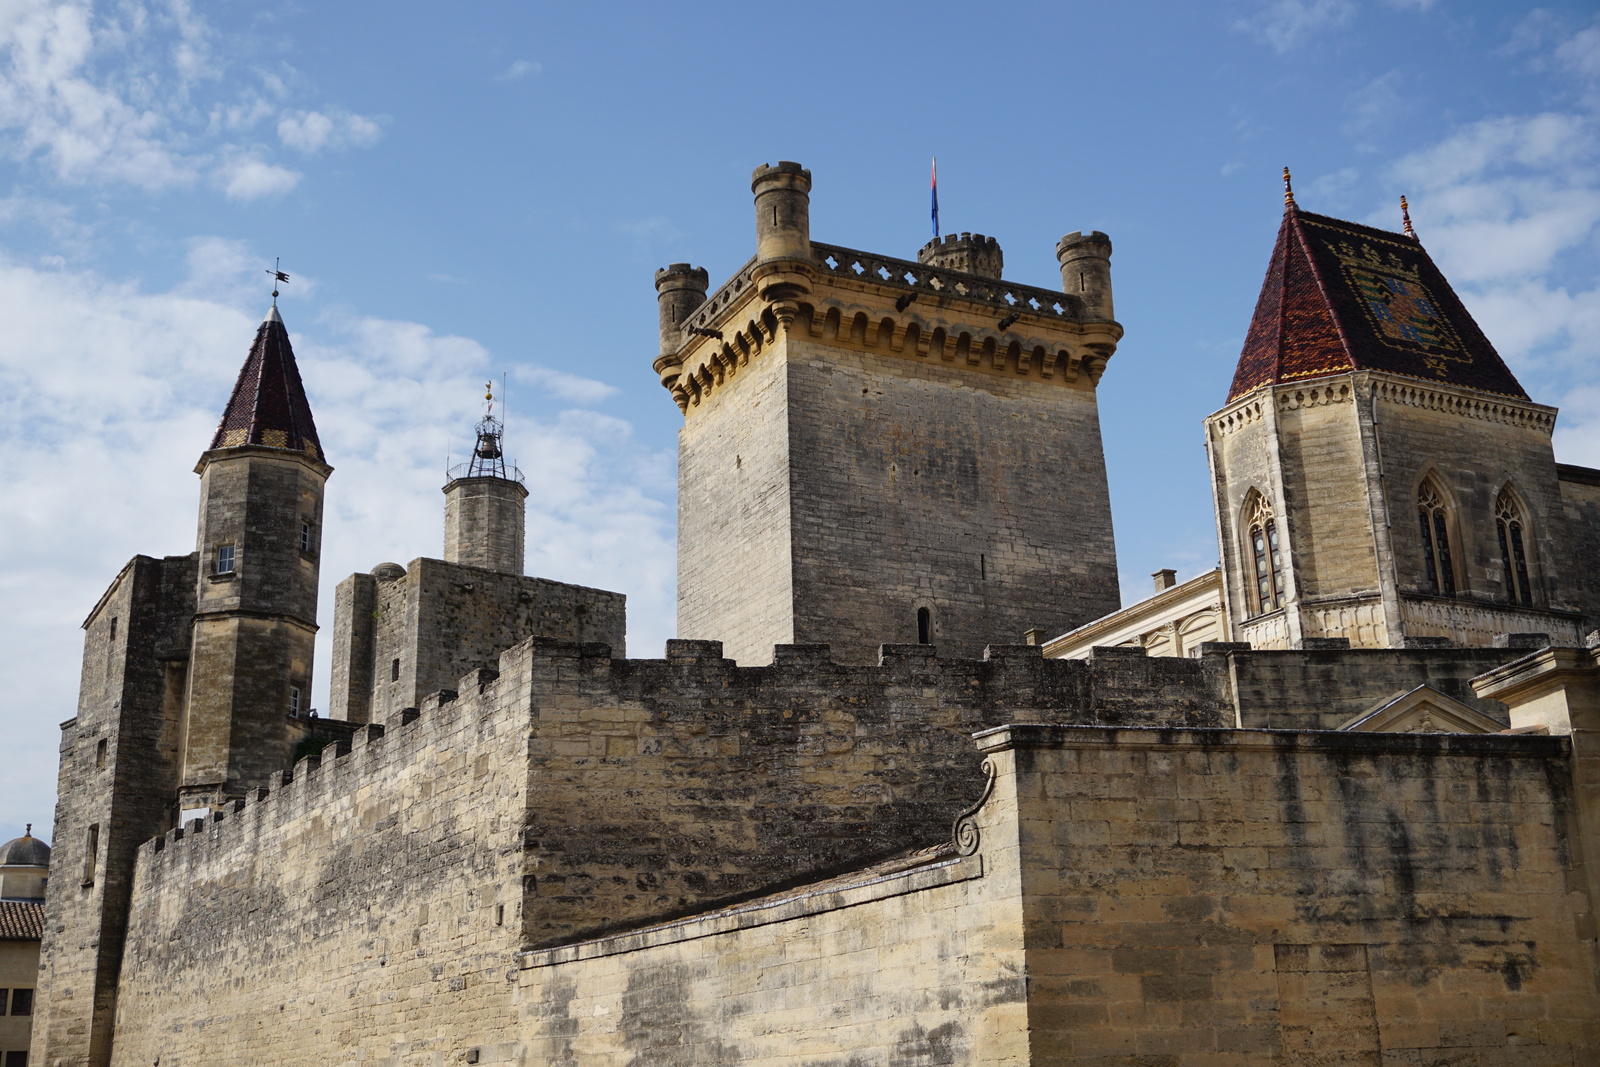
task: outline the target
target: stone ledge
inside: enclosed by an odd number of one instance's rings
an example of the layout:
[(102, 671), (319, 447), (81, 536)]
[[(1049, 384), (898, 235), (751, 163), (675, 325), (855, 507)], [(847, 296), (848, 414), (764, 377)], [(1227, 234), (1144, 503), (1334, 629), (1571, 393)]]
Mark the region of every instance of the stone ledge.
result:
[(1483, 734), (1395, 734), (1212, 728), (1184, 728), (1016, 723), (974, 733), (979, 750), (987, 754), (1018, 749), (1082, 748), (1112, 746), (1167, 750), (1230, 748), (1353, 754), (1494, 756), (1537, 759), (1567, 759), (1571, 744), (1562, 736)]
[(978, 878), (984, 874), (981, 855), (942, 858), (928, 864), (843, 885), (834, 880), (821, 889), (817, 884), (746, 904), (625, 933), (557, 947), (517, 952), (517, 968), (527, 970), (643, 950), (815, 915)]

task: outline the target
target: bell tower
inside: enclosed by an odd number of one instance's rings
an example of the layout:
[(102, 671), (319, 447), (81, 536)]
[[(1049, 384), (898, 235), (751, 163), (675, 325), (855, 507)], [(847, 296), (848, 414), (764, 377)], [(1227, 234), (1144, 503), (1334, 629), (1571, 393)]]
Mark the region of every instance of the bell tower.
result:
[(325, 461), (285, 326), (274, 304), (260, 326), (215, 435), (196, 468), (201, 480), (197, 550), (199, 558), (188, 684), (180, 736), (179, 808), (187, 818), (272, 779), (289, 761), (292, 734), (287, 719), (307, 716), (312, 676), (325, 479), (333, 470)]

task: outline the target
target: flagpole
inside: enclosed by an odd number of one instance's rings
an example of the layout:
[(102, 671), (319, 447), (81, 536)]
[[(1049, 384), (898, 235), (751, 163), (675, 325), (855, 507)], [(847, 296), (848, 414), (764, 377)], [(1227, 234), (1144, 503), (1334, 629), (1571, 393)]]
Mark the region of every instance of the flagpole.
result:
[(937, 159), (935, 155), (932, 159), (932, 176), (931, 181), (932, 203), (931, 215), (933, 236), (936, 241), (939, 237), (939, 214), (937, 192)]

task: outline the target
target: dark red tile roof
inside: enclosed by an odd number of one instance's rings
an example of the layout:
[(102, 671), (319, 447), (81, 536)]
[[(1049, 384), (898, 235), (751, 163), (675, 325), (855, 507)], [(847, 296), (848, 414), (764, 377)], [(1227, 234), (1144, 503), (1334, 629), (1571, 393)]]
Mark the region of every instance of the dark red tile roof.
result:
[(287, 332), (275, 306), (261, 325), (237, 381), (211, 445), (212, 449), (253, 445), (280, 448), (304, 452), (320, 460), (324, 458)]
[(1264, 384), (1299, 381), (1361, 368), (1526, 399), (1527, 395), (1468, 312), (1422, 245), (1411, 237), (1290, 208), (1286, 213), (1229, 394), (1229, 402)]
[(44, 918), (44, 906), (41, 902), (0, 900), (0, 940), (10, 941), (19, 940), (41, 940)]

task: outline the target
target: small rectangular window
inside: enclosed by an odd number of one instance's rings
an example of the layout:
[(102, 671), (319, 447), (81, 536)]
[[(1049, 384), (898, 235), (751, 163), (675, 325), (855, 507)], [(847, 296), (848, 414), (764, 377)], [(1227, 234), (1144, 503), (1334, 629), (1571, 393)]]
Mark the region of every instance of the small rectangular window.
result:
[(391, 667), (391, 681), (398, 681), (400, 676), (400, 659), (397, 657), (392, 660)]
[(105, 765), (107, 754), (108, 743), (107, 739), (101, 739), (97, 742), (96, 751), (95, 764), (97, 768), (103, 768)]
[(504, 924), (504, 904), (495, 904), (495, 925), (499, 926)]
[(91, 885), (95, 878), (97, 861), (99, 830), (98, 824), (92, 824), (87, 828), (85, 842), (84, 872), (82, 881), (84, 885)]
[(295, 717), (299, 717), (301, 713), (302, 699), (302, 691), (300, 687), (294, 686), (290, 686), (290, 714)]
[(115, 642), (117, 635), (118, 621), (118, 617), (112, 617), (109, 626), (109, 632), (108, 641)]
[(235, 549), (232, 544), (220, 545), (216, 549), (215, 573), (220, 574), (233, 573), (235, 564)]
[(4, 1016), (7, 1012), (8, 998), (10, 990), (6, 989), (0, 988), (0, 1016)]
[(310, 524), (306, 522), (301, 522), (300, 527), (300, 550), (309, 553), (312, 551), (312, 528)]
[(10, 1012), (11, 1016), (32, 1016), (34, 990), (30, 988), (26, 989), (12, 989), (12, 1000)]
[(21, 1050), (19, 1051), (9, 1051), (5, 1054), (4, 1067), (27, 1067), (28, 1063), (28, 1050)]

